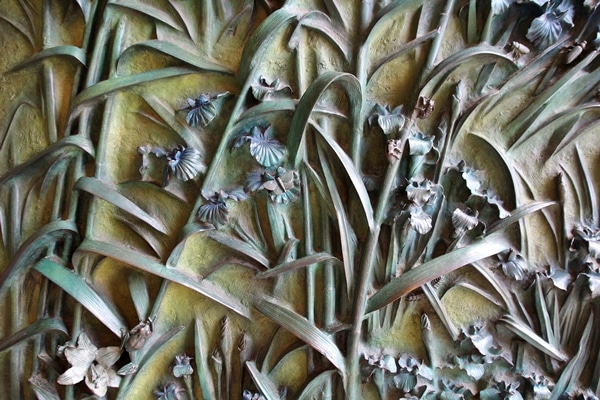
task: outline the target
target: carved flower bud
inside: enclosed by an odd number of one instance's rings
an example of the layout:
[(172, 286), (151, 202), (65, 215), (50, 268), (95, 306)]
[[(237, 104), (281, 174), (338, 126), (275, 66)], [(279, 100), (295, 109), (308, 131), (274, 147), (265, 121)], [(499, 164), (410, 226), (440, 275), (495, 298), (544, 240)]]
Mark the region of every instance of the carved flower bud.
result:
[(429, 117), (433, 113), (435, 106), (435, 102), (431, 99), (424, 96), (420, 96), (417, 103), (416, 108), (417, 114), (417, 118), (421, 119), (425, 119)]
[(399, 140), (391, 139), (387, 141), (387, 150), (386, 154), (389, 162), (393, 162), (396, 160), (400, 160), (402, 153), (401, 141)]
[(174, 376), (178, 378), (184, 376), (188, 376), (193, 373), (193, 369), (190, 363), (191, 358), (184, 353), (179, 355), (176, 355), (175, 360), (175, 364), (172, 371)]
[(124, 335), (124, 348), (129, 352), (137, 350), (141, 348), (145, 343), (148, 338), (152, 335), (153, 331), (153, 324), (155, 317), (153, 318), (149, 318), (145, 321), (142, 321), (131, 330)]

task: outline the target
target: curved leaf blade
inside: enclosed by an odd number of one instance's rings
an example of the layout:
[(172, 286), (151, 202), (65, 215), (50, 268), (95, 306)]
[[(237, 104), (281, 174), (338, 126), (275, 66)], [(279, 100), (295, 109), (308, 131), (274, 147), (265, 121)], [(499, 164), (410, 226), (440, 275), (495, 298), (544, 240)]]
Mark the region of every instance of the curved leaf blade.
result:
[(63, 45), (47, 48), (42, 50), (23, 62), (19, 63), (8, 70), (5, 74), (10, 74), (29, 67), (35, 66), (39, 62), (52, 57), (64, 57), (69, 58), (83, 66), (86, 66), (86, 55), (82, 48), (70, 45)]
[(36, 264), (35, 269), (70, 295), (89, 311), (118, 337), (121, 335), (121, 329), (127, 327), (127, 323), (117, 310), (116, 306), (109, 300), (96, 292), (92, 286), (86, 283), (84, 279), (62, 265), (48, 258), (45, 258)]
[(491, 235), (479, 241), (436, 258), (415, 268), (410, 270), (382, 287), (368, 300), (367, 307), (367, 312), (375, 311), (407, 294), (417, 288), (436, 278), (449, 273), (461, 267), (501, 252), (510, 248), (511, 244), (507, 239), (497, 235)]
[(161, 221), (149, 214), (128, 198), (119, 192), (118, 188), (112, 185), (95, 178), (89, 177), (82, 177), (76, 183), (75, 188), (87, 192), (116, 206), (120, 209), (127, 212), (132, 215), (151, 226), (162, 233), (168, 233), (168, 227)]
[(289, 331), (322, 354), (340, 371), (345, 371), (345, 360), (339, 349), (331, 338), (312, 323), (302, 316), (281, 305), (277, 304), (274, 299), (265, 297), (259, 301), (254, 305), (258, 310), (269, 318)]
[(179, 60), (197, 69), (202, 71), (222, 73), (233, 75), (235, 72), (222, 65), (205, 59), (200, 55), (194, 54), (175, 44), (160, 40), (148, 40), (132, 45), (120, 56), (123, 57), (126, 53), (134, 51), (141, 48), (150, 49)]
[(280, 400), (280, 398), (277, 387), (270, 379), (269, 377), (258, 370), (254, 361), (247, 361), (246, 366), (250, 374), (252, 379), (256, 386), (262, 394), (267, 400)]
[(68, 335), (68, 331), (62, 320), (55, 318), (44, 318), (36, 321), (30, 325), (14, 333), (7, 337), (0, 340), (0, 352), (4, 351), (17, 344), (32, 337), (43, 333), (50, 332), (59, 333), (63, 335)]
[(78, 232), (77, 227), (72, 221), (55, 221), (46, 225), (40, 229), (22, 244), (8, 266), (5, 269), (0, 277), (0, 298), (2, 298), (8, 288), (12, 286), (15, 280), (25, 272), (27, 268), (33, 265), (43, 253), (49, 245), (54, 244), (69, 236), (76, 236)]
[(288, 262), (280, 264), (266, 271), (260, 273), (256, 275), (256, 278), (264, 279), (279, 275), (283, 273), (292, 271), (298, 269), (326, 261), (335, 260), (338, 264), (341, 263), (337, 258), (330, 254), (324, 252), (320, 252)]
[[(215, 284), (207, 280), (200, 280), (181, 271), (172, 268), (168, 268), (155, 259), (134, 251), (112, 244), (91, 240), (86, 240), (78, 247), (77, 251), (82, 252), (89, 252), (106, 256), (123, 262), (134, 268), (163, 278), (189, 288), (235, 312), (243, 317), (250, 318), (250, 310), (237, 298), (227, 292)], [(77, 258), (77, 254), (73, 257)]]

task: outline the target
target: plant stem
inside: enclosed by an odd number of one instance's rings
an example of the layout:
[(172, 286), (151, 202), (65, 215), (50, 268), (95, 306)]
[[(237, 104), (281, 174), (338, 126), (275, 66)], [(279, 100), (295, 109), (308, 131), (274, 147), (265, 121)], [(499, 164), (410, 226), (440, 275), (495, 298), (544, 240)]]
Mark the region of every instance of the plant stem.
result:
[[(386, 215), (397, 172), (401, 161), (400, 157), (395, 159), (388, 165), (375, 212), (374, 225), (368, 236), (361, 260), (358, 283), (355, 293), (352, 328), (349, 335), (348, 360), (346, 375), (346, 394), (349, 400), (357, 400), (360, 377), (359, 370), (359, 363), (360, 357), (359, 350), (361, 339), (362, 324), (366, 309), (368, 292), (371, 286), (372, 276), (372, 270), (376, 259), (378, 238), (381, 230), (381, 226)], [(408, 119), (401, 132), (400, 143), (400, 148), (404, 149), (412, 124), (412, 119)]]
[(451, 15), (454, 8), (455, 0), (448, 0), (444, 9), (441, 15), (438, 32), (433, 41), (431, 47), (426, 63), (422, 71), (420, 82), (427, 76), (433, 67), (437, 58), (446, 29)]

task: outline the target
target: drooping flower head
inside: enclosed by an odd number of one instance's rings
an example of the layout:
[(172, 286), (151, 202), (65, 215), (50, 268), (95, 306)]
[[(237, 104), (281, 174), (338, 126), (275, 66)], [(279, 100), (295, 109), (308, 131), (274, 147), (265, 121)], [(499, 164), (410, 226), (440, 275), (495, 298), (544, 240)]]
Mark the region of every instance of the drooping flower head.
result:
[(389, 105), (384, 105), (376, 104), (371, 112), (371, 114), (368, 118), (369, 125), (373, 125), (375, 121), (385, 135), (388, 135), (398, 133), (404, 124), (405, 118), (402, 113), (402, 105), (398, 106), (393, 109), (391, 109)]
[(261, 101), (268, 101), (283, 97), (288, 97), (292, 92), (291, 87), (282, 83), (281, 83), (279, 79), (275, 79), (269, 82), (265, 77), (261, 76), (258, 81), (258, 83), (251, 86), (252, 94), (256, 100)]

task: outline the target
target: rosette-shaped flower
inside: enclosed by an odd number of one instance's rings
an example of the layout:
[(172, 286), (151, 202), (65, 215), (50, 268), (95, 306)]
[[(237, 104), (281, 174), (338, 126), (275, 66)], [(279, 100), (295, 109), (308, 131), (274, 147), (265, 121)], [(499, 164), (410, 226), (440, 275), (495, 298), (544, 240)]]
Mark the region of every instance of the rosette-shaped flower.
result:
[(90, 342), (90, 338), (83, 332), (78, 336), (77, 347), (70, 345), (64, 347), (64, 354), (71, 366), (68, 370), (58, 377), (57, 382), (62, 385), (74, 385), (84, 380), (88, 388), (97, 396), (101, 397), (105, 396), (109, 387), (118, 387), (120, 383), (120, 378), (112, 367), (117, 362), (121, 355), (122, 351), (120, 347), (114, 346), (102, 348), (98, 348)]
[(202, 157), (200, 152), (193, 148), (187, 148), (181, 145), (179, 145), (166, 155), (168, 167), (168, 175), (173, 176), (183, 181), (187, 181), (194, 178), (205, 170), (205, 166), (202, 162)]
[(468, 207), (463, 210), (457, 207), (454, 211), (452, 215), (452, 223), (455, 230), (456, 237), (468, 231), (471, 230), (477, 226), (479, 222), (478, 218), (479, 212)]

